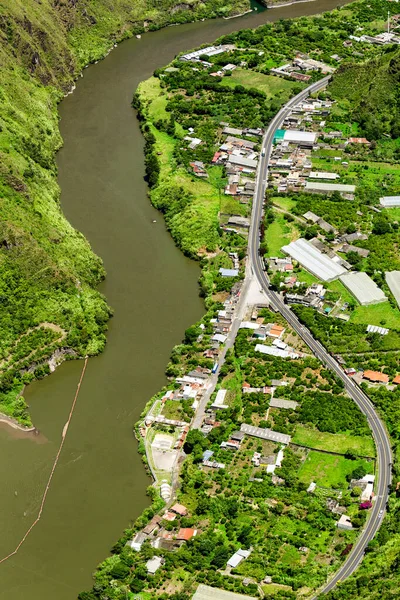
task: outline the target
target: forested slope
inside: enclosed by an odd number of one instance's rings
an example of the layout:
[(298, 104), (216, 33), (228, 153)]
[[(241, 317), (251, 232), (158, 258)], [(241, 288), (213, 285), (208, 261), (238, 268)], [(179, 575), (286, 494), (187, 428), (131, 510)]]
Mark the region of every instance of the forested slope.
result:
[(95, 289), (105, 274), (101, 260), (94, 255), (86, 239), (67, 222), (60, 209), (55, 155), (62, 142), (58, 128), (57, 104), (72, 85), (83, 64), (104, 55), (113, 42), (143, 30), (157, 28), (171, 21), (178, 22), (238, 11), (248, 7), (248, 0), (211, 0), (201, 3), (195, 0), (179, 4), (173, 0), (30, 0), (0, 0), (0, 333), (0, 410), (16, 417), (26, 423), (30, 422), (24, 402), (17, 396), (25, 383), (48, 372), (48, 360), (56, 351), (59, 359), (63, 353), (72, 351), (78, 355), (95, 354), (103, 349), (110, 311), (105, 300)]
[(343, 64), (334, 76), (330, 88), (335, 98), (339, 100), (342, 109), (347, 109), (352, 120), (358, 123), (364, 135), (370, 140), (376, 140), (387, 134), (395, 138), (400, 136), (400, 51), (389, 46), (385, 52), (378, 58), (357, 65), (349, 63)]

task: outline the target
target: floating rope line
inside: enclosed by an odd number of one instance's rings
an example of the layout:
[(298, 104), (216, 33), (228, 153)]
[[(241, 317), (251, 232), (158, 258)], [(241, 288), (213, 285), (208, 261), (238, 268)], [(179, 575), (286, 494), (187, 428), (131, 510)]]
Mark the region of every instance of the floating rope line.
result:
[(69, 415), (68, 419), (63, 429), (61, 442), (52, 467), (44, 492), (37, 517), (26, 532), (14, 550), (6, 556), (0, 560), (0, 564), (4, 562), (13, 556), (16, 555), (19, 550), (41, 518), (53, 476), (57, 466), (63, 447), (70, 422), (71, 421), (82, 382), (85, 374), (88, 358), (85, 359), (83, 367)]

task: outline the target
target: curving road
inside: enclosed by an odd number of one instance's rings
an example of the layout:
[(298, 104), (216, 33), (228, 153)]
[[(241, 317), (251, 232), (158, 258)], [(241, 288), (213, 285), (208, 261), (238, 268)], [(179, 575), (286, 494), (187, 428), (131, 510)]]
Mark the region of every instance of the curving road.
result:
[(266, 156), (260, 157), (260, 161), (253, 205), (248, 251), (251, 274), (255, 276), (273, 308), (281, 314), (321, 361), (343, 381), (346, 391), (366, 416), (376, 444), (378, 472), (378, 480), (375, 488), (376, 498), (365, 526), (359, 536), (345, 562), (324, 587), (318, 592), (321, 594), (330, 591), (340, 582), (353, 573), (363, 559), (365, 548), (380, 527), (384, 514), (389, 493), (392, 461), (390, 440), (385, 427), (368, 396), (344, 372), (338, 363), (312, 335), (308, 329), (304, 327), (288, 306), (283, 303), (280, 296), (269, 288), (269, 281), (264, 269), (262, 258), (259, 253), (260, 242), (259, 227), (263, 212), (263, 205), (268, 175), (268, 164), (275, 132), (280, 127), (295, 105), (300, 101), (305, 99), (311, 93), (322, 89), (329, 82), (329, 76), (311, 85), (289, 101), (272, 120), (265, 134), (263, 141)]

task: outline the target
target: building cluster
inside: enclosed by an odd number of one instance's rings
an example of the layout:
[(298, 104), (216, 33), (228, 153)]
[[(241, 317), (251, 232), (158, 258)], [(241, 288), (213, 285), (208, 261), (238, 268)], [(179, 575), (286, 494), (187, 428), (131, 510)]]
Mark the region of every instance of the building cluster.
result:
[[(358, 488), (360, 491), (360, 499), (359, 509), (368, 509), (372, 507), (372, 503), (374, 496), (373, 488), (374, 488), (375, 475), (369, 474), (357, 480), (353, 478), (348, 485), (350, 489)], [(343, 493), (339, 492), (338, 499), (334, 498), (327, 498), (326, 503), (327, 509), (334, 514), (340, 515), (340, 517), (336, 524), (337, 529), (349, 530), (353, 529), (353, 525), (349, 516), (345, 514), (346, 510), (346, 506), (341, 506), (339, 501)], [(307, 490), (308, 493), (315, 493), (318, 485), (314, 482), (311, 482)]]
[(206, 47), (180, 56), (180, 60), (184, 62), (195, 62), (204, 64), (207, 66), (212, 66), (212, 63), (210, 63), (205, 59), (214, 56), (234, 50), (237, 46), (230, 44), (224, 44), (226, 45), (210, 46)]
[(325, 296), (326, 291), (322, 284), (315, 283), (308, 287), (304, 294), (290, 293), (285, 293), (285, 302), (289, 304), (298, 304), (318, 309), (320, 309), (323, 307), (323, 303)]
[(354, 35), (350, 35), (348, 40), (344, 42), (345, 47), (350, 47), (352, 44), (352, 42), (360, 42), (377, 45), (381, 46), (391, 44), (400, 44), (400, 37), (392, 32), (383, 32), (374, 36), (368, 35), (364, 35), (358, 36)]
[(308, 73), (317, 72), (324, 74), (329, 74), (334, 72), (334, 68), (318, 60), (310, 59), (307, 54), (297, 53), (296, 57), (290, 62), (279, 67), (270, 69), (270, 73), (281, 77), (297, 80), (295, 81), (307, 82), (311, 79), (311, 75)]
[[(283, 123), (282, 129), (277, 130), (274, 137), (274, 144), (269, 163), (269, 187), (277, 188), (278, 192), (285, 193), (289, 191), (295, 192), (304, 191), (311, 193), (325, 194), (329, 195), (337, 192), (347, 199), (354, 199), (355, 186), (338, 182), (340, 175), (336, 173), (313, 170), (312, 165), (312, 151), (321, 149), (338, 150), (343, 150), (348, 143), (363, 143), (362, 139), (354, 138), (344, 139), (342, 131), (327, 133), (323, 132), (326, 120), (332, 108), (332, 102), (327, 100), (316, 100), (309, 98), (298, 103), (292, 110)], [(345, 164), (339, 156), (334, 159)]]
[[(198, 530), (188, 527), (177, 527), (171, 530), (170, 527), (166, 528), (164, 524), (173, 522), (178, 519), (188, 516), (188, 511), (186, 507), (177, 503), (160, 515), (155, 515), (145, 527), (141, 531), (137, 532), (131, 540), (127, 542), (127, 545), (134, 550), (139, 552), (142, 548), (143, 544), (147, 541), (154, 549), (171, 550), (176, 549), (197, 535)], [(146, 563), (147, 572), (152, 575), (161, 567), (164, 562), (162, 557), (155, 556)]]

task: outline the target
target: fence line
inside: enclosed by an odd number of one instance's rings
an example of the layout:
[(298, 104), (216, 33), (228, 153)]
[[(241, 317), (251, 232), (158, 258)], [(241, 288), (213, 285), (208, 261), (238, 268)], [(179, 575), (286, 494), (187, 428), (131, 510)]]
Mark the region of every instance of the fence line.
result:
[(16, 555), (19, 550), (41, 518), (51, 483), (55, 471), (62, 451), (69, 425), (71, 421), (80, 389), (86, 370), (88, 358), (85, 358), (84, 364), (75, 394), (67, 421), (63, 429), (61, 442), (52, 467), (43, 495), (38, 514), (36, 518), (24, 535), (14, 550), (0, 560), (0, 564), (6, 561), (13, 556)]

